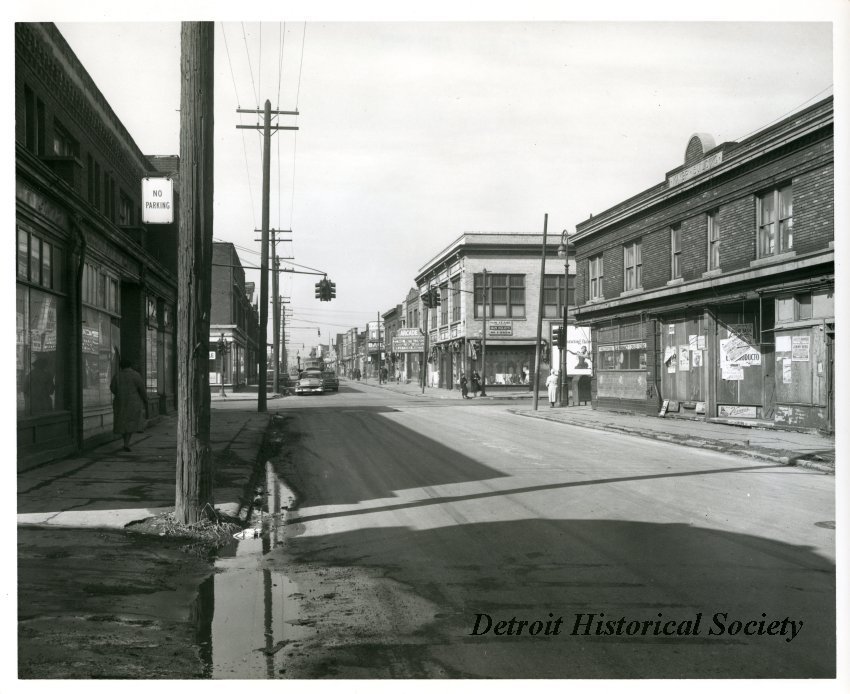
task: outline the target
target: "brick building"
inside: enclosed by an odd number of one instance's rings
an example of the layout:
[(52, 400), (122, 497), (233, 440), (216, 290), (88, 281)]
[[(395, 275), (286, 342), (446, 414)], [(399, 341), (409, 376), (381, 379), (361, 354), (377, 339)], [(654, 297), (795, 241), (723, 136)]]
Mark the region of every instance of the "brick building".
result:
[(176, 385), (174, 362), (175, 341), (177, 224), (156, 227), (142, 224), (141, 185), (143, 177), (177, 177), (178, 157), (147, 157), (142, 153), (56, 27), (48, 23), (17, 23), (15, 27), (16, 303), (16, 382), (18, 462), (53, 459), (112, 437), (112, 397), (109, 386), (120, 356), (132, 360), (148, 385), (150, 417), (173, 409)]
[[(245, 283), (245, 274), (234, 244), (227, 242), (214, 242), (211, 287), (210, 348), (209, 376), (211, 385), (222, 386), (237, 391), (248, 385), (255, 385), (258, 381), (257, 365), (259, 360), (258, 331), (259, 320), (257, 307), (253, 302), (254, 283)], [(216, 349), (220, 341), (224, 342), (226, 349)]]
[[(441, 295), (440, 307), (427, 309), (420, 303), (419, 310), (429, 334), (428, 385), (450, 389), (458, 387), (461, 372), (470, 375), (474, 369), (481, 374), (488, 389), (530, 389), (533, 380), (541, 269), (542, 234), (494, 233), (465, 233), (431, 259), (416, 275), (417, 293), (421, 296), (428, 287), (437, 287)], [(551, 351), (552, 327), (563, 323), (568, 280), (564, 259), (558, 256), (560, 234), (547, 236), (544, 282), (544, 297), (540, 381), (542, 387), (550, 368), (558, 369), (558, 354)], [(486, 340), (484, 334), (485, 306), (487, 326)]]
[(667, 173), (663, 182), (577, 225), (574, 241), (578, 266), (576, 321), (593, 327), (594, 399), (599, 407), (656, 413), (666, 401), (666, 411), (675, 415), (830, 430), (834, 422), (833, 367), (834, 343), (834, 275), (833, 104), (831, 96), (741, 141), (715, 145), (710, 135), (696, 134), (687, 143), (683, 164)]

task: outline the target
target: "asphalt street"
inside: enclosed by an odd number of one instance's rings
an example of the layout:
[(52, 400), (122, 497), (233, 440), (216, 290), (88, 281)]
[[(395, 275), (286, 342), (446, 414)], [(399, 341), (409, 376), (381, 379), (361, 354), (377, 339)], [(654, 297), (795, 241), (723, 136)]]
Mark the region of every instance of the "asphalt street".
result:
[[(274, 464), (276, 474), (298, 499), (277, 539), (266, 544), (260, 563), (267, 576), (267, 623), (284, 621), (268, 671), (287, 677), (504, 677), (508, 678), (831, 677), (835, 675), (835, 614), (834, 477), (808, 470), (515, 415), (506, 402), (417, 398), (355, 384), (344, 384), (338, 393), (274, 400), (268, 407), (283, 416), (284, 447)], [(216, 601), (220, 617), (227, 605)]]

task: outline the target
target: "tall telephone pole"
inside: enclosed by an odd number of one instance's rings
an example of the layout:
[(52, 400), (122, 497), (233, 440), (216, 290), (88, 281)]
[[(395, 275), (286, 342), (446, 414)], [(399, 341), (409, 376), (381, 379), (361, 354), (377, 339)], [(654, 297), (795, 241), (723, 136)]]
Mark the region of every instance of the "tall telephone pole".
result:
[(279, 341), (280, 329), (279, 274), (278, 268), (279, 262), (276, 251), (276, 243), (274, 237), (274, 232), (272, 232), (272, 251), (273, 261), (272, 265), (273, 269), (272, 279), (273, 313), (273, 392), (278, 394), (280, 390), (280, 345)]
[(541, 256), (540, 285), (538, 307), (536, 338), (534, 373), (533, 398), (533, 410), (538, 410), (540, 365), (541, 359), (542, 322), (544, 306), (544, 285), (546, 254), (547, 250), (546, 245), (547, 238), (548, 212), (544, 216), (543, 238)]
[(181, 74), (179, 216), (177, 347), (178, 373), (177, 396), (177, 436), (175, 518), (179, 522), (187, 525), (201, 520), (205, 509), (212, 504), (212, 458), (210, 446), (210, 397), (208, 367), (213, 224), (213, 170), (214, 22), (183, 22), (181, 26)]
[[(271, 125), (271, 115), (298, 115), (298, 111), (272, 111), (270, 101), (266, 99), (263, 111), (243, 109), (236, 109), (240, 113), (264, 113), (263, 125), (247, 126), (238, 124), (237, 129), (263, 129), (263, 174), (262, 197), (261, 265), (259, 335), (258, 340), (260, 350), (259, 361), (258, 401), (257, 412), (267, 412), (267, 367), (268, 315), (269, 293), (268, 281), (269, 259), (269, 209), (270, 187), (270, 149), (271, 132), (281, 130), (298, 130), (298, 126), (289, 126)], [(277, 274), (275, 269), (275, 279)]]

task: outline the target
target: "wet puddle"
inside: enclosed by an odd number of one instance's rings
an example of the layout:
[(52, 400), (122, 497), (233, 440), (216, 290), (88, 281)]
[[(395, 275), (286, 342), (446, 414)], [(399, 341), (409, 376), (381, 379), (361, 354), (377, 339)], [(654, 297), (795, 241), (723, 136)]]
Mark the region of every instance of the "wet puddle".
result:
[(299, 623), (302, 618), (299, 612), (300, 589), (284, 573), (267, 567), (263, 558), (282, 542), (284, 513), (292, 501), (289, 491), (275, 475), (271, 463), (266, 463), (266, 488), (258, 490), (251, 526), (244, 539), (240, 539), (221, 551), (215, 564), (216, 572), (201, 585), (193, 613), (197, 640), (209, 677), (216, 679), (252, 679), (284, 677), (287, 669), (287, 657), (300, 640), (314, 635), (314, 628)]

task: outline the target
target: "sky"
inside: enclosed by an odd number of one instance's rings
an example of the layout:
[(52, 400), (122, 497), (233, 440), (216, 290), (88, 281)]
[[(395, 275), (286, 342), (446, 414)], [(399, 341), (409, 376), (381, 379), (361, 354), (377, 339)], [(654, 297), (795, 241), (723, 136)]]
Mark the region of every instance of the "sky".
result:
[[(271, 227), (293, 230), (277, 248), (292, 263), (323, 271), (337, 286), (337, 299), (329, 303), (314, 299), (315, 275), (283, 273), (281, 287), (292, 314), (287, 320), (292, 355), (351, 327), (359, 327), (403, 301), (421, 265), (465, 231), (541, 233), (548, 213), (548, 232), (554, 235), (663, 180), (666, 172), (682, 164), (686, 142), (694, 132), (709, 132), (718, 143), (741, 138), (833, 92), (833, 26), (823, 21), (786, 22), (454, 21), (306, 21), (279, 16), (260, 21), (221, 21), (215, 25), (215, 174), (214, 239), (236, 243), (243, 265), (259, 265), (262, 179), (260, 132), (235, 128), (259, 123), (258, 115), (237, 113), (237, 109), (259, 109), (268, 98), (273, 109), (300, 111), (278, 121), (300, 130), (276, 132), (271, 143)], [(144, 154), (179, 154), (180, 26), (178, 22), (58, 21), (58, 27)], [(259, 272), (248, 270), (245, 277), (259, 288)]]

